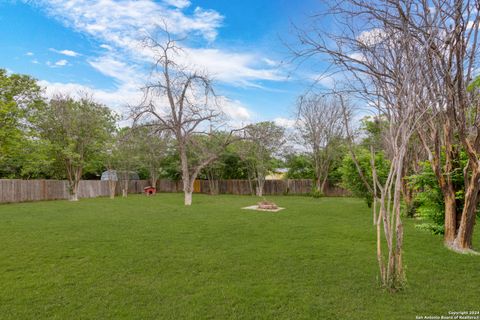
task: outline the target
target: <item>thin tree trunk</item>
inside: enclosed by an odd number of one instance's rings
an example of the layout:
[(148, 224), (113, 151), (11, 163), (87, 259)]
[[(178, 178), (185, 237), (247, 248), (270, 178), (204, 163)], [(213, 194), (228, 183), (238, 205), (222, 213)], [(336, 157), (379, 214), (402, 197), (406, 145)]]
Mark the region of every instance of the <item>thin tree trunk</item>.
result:
[(315, 187), (317, 192), (321, 192), (322, 191), (321, 188), (322, 190), (321, 176), (319, 175), (317, 175), (315, 182)]
[(444, 242), (447, 247), (452, 247), (456, 236), (457, 230), (457, 221), (456, 202), (454, 190), (452, 188), (446, 187), (443, 193), (444, 199), (444, 206), (445, 214), (444, 227), (445, 231), (444, 236)]
[(71, 182), (71, 190), (70, 201), (78, 201), (78, 189), (79, 181), (75, 180)]
[(265, 182), (265, 178), (258, 175), (257, 180), (256, 195), (260, 197), (264, 196), (263, 195), (264, 186)]
[(212, 171), (213, 170), (208, 170), (207, 173), (207, 178), (209, 187), (209, 191), (210, 195), (213, 195), (218, 194), (219, 190), (218, 189), (218, 181), (215, 177)]
[(154, 170), (151, 170), (150, 173), (150, 182), (152, 187), (156, 188), (157, 180), (157, 176)]
[(128, 176), (125, 177), (126, 179), (122, 181), (122, 197), (126, 197), (128, 196), (128, 192), (129, 182)]
[(465, 194), (465, 203), (463, 209), (462, 215), (458, 232), (453, 244), (453, 248), (458, 251), (463, 252), (468, 252), (472, 247), (472, 239), (476, 216), (476, 212), (478, 205), (478, 196), (480, 188), (479, 180), (480, 178), (480, 171), (476, 169), (476, 172), (473, 172)]
[(263, 184), (262, 186), (258, 185), (257, 186), (256, 190), (256, 194), (258, 197), (262, 197), (263, 195)]
[(109, 191), (110, 199), (114, 199), (115, 196), (116, 184), (118, 182), (112, 179), (109, 179), (108, 182), (109, 187)]
[(249, 172), (248, 175), (248, 179), (249, 191), (250, 195), (254, 196), (252, 195), (256, 194), (254, 193), (253, 180), (252, 176)]
[(72, 167), (70, 172), (73, 172), (73, 174), (69, 176), (71, 180), (70, 182), (71, 188), (71, 201), (78, 201), (78, 192), (79, 184), (82, 174), (82, 168), (80, 167), (74, 168)]
[(323, 179), (322, 184), (321, 182), (320, 190), (319, 190), (322, 195), (325, 195), (325, 189), (327, 181), (328, 176), (326, 175)]

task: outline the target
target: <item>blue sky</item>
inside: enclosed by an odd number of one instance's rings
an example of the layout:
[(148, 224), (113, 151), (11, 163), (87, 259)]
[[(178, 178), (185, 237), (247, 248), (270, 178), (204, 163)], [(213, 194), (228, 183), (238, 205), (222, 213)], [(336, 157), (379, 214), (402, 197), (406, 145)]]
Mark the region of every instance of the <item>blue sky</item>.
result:
[(146, 32), (153, 32), (154, 25), (161, 21), (166, 21), (170, 30), (179, 37), (189, 36), (181, 45), (186, 49), (189, 63), (207, 69), (214, 78), (217, 93), (226, 98), (227, 112), (238, 121), (276, 120), (280, 123), (287, 123), (286, 119), (291, 117), (295, 100), (311, 82), (318, 70), (296, 69), (291, 65), (282, 62), (289, 60), (290, 54), (280, 39), (293, 44), (295, 40), (290, 23), (303, 24), (311, 14), (322, 10), (320, 0), (269, 0), (216, 1), (160, 0), (155, 1), (111, 0), (93, 1), (69, 0), (7, 1), (0, 1), (0, 37), (1, 41), (0, 68), (5, 68), (12, 72), (29, 74), (40, 80), (49, 95), (61, 91), (73, 92), (88, 89), (97, 99), (120, 111), (125, 104), (134, 104), (140, 97), (139, 89), (146, 80), (148, 73), (148, 63), (138, 43)]

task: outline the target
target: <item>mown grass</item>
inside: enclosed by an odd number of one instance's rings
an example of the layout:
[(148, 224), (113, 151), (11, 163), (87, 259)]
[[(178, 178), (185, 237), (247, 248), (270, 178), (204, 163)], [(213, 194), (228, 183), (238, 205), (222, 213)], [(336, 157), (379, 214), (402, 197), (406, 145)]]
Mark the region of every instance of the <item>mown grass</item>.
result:
[[(404, 291), (392, 294), (378, 288), (375, 254), (375, 237), (369, 210), (361, 200), (348, 198), (271, 197), (271, 199), (287, 209), (278, 213), (259, 212), (239, 209), (258, 201), (252, 197), (195, 195), (193, 207), (183, 207), (181, 194), (160, 194), (154, 197), (133, 196), (112, 200), (105, 198), (82, 200), (77, 203), (59, 201), (0, 205), (0, 319), (414, 319), (418, 315), (444, 315), (451, 311), (480, 310), (480, 257), (460, 255), (443, 248), (441, 237), (414, 228), (414, 220), (405, 220), (405, 258), (408, 286)], [(474, 243), (479, 249), (480, 243), (477, 235)]]

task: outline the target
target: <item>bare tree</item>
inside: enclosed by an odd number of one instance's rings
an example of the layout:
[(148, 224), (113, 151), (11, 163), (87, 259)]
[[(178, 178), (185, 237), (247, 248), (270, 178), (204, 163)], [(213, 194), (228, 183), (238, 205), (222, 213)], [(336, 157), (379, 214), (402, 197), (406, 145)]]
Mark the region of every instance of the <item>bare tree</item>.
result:
[(324, 193), (330, 167), (337, 154), (335, 151), (338, 150), (337, 145), (344, 136), (343, 116), (341, 107), (336, 99), (322, 95), (312, 93), (301, 96), (298, 100), (296, 108), (296, 127), (303, 145), (308, 148), (314, 164), (316, 188), (318, 192)]
[[(480, 1), (456, 1), (447, 1), (419, 2), (412, 13), (406, 17), (405, 22), (415, 37), (418, 46), (423, 48), (421, 55), (423, 59), (422, 72), (429, 76), (429, 84), (421, 106), (425, 111), (424, 126), (417, 130), (445, 199), (445, 243), (448, 247), (460, 252), (467, 252), (471, 250), (476, 211), (480, 200), (479, 194), (480, 164), (480, 129), (478, 96), (476, 92), (469, 92), (467, 88), (478, 65), (478, 38)], [(455, 171), (461, 171), (465, 174), (463, 186), (456, 186), (452, 178)], [(468, 159), (467, 165), (462, 168), (459, 161), (462, 150), (466, 152)], [(460, 203), (456, 195), (459, 191), (464, 193), (464, 202)], [(436, 117), (428, 117), (428, 114), (436, 114)]]
[[(374, 151), (372, 147), (372, 182), (363, 179), (374, 194), (374, 211), (379, 203), (379, 213), (376, 219), (377, 245), (377, 256), (382, 284), (389, 289), (397, 289), (403, 286), (405, 277), (403, 265), (403, 226), (400, 207), (405, 166), (405, 159), (411, 136), (419, 126), (419, 118), (424, 116), (419, 107), (423, 97), (427, 79), (420, 69), (421, 60), (419, 56), (420, 51), (406, 25), (392, 26), (389, 20), (396, 16), (397, 22), (403, 14), (403, 6), (408, 4), (398, 2), (398, 6), (380, 2), (374, 4), (364, 1), (349, 0), (339, 2), (333, 6), (331, 12), (342, 27), (341, 32), (334, 34), (317, 29), (299, 32), (301, 47), (294, 53), (299, 57), (303, 58), (319, 54), (327, 56), (339, 72), (343, 72), (350, 77), (349, 83), (345, 85), (345, 91), (355, 94), (357, 99), (362, 99), (367, 102), (380, 118), (386, 119), (388, 125), (383, 134), (390, 162), (388, 177), (384, 183), (379, 181), (376, 171)], [(337, 94), (347, 115), (345, 100), (343, 94)], [(383, 240), (387, 244), (386, 256), (382, 249)], [(347, 131), (351, 140), (350, 130)]]
[[(360, 22), (370, 27), (369, 31), (357, 35), (357, 41), (366, 40), (372, 44), (385, 41), (388, 30), (396, 30), (410, 42), (410, 50), (404, 54), (417, 53), (416, 77), (424, 79), (416, 82), (418, 96), (416, 106), (422, 115), (422, 125), (417, 128), (418, 136), (425, 150), (443, 195), (445, 206), (445, 246), (460, 252), (471, 252), (472, 240), (476, 212), (480, 199), (479, 195), (480, 163), (480, 136), (478, 92), (466, 90), (478, 67), (478, 39), (480, 19), (480, 0), (424, 1), (406, 1), (396, 0), (384, 2), (371, 2), (350, 0), (333, 7), (336, 13), (348, 13), (349, 18), (344, 25), (350, 30), (355, 27), (350, 23), (354, 20), (358, 26)], [(346, 59), (355, 64), (356, 71), (371, 74), (375, 70), (366, 65), (361, 50), (351, 51), (341, 51), (341, 57), (336, 61), (341, 65)], [(464, 185), (456, 185), (453, 179), (454, 173), (463, 170)], [(469, 161), (463, 168), (459, 157), (462, 152), (466, 153)], [(338, 43), (350, 37), (336, 37)], [(464, 194), (463, 201), (456, 196), (460, 192)], [(346, 9), (345, 3), (351, 4), (350, 8)]]
[[(194, 185), (195, 180), (202, 169), (218, 157), (217, 149), (210, 150), (193, 138), (200, 135), (210, 135), (212, 126), (221, 118), (222, 113), (216, 102), (211, 80), (206, 73), (194, 70), (195, 68), (184, 66), (176, 62), (182, 53), (181, 48), (165, 27), (163, 31), (165, 39), (160, 41), (152, 37), (145, 40), (145, 47), (152, 51), (155, 59), (152, 81), (144, 87), (145, 97), (141, 105), (133, 109), (133, 114), (136, 125), (141, 125), (144, 120), (148, 126), (152, 126), (158, 131), (169, 131), (176, 140), (176, 146), (180, 156), (185, 205), (191, 205)], [(233, 130), (218, 141), (217, 146), (225, 146), (230, 143), (233, 136)], [(188, 161), (195, 152), (196, 161)]]

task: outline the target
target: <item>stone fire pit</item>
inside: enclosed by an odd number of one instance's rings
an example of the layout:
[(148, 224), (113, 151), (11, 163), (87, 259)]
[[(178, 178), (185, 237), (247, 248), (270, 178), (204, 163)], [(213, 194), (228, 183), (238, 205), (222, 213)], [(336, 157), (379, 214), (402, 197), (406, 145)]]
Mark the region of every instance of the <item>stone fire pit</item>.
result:
[(275, 203), (268, 201), (264, 200), (257, 203), (259, 204), (256, 205), (245, 207), (241, 209), (253, 210), (262, 211), (273, 212), (277, 212), (282, 210), (285, 208), (278, 207)]
[(258, 202), (257, 206), (258, 208), (259, 209), (274, 210), (278, 209), (278, 207), (275, 203), (264, 200), (265, 201)]

